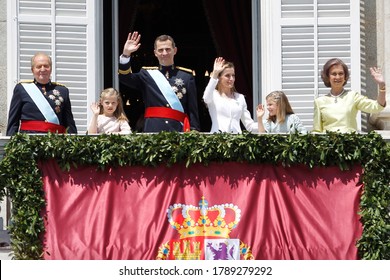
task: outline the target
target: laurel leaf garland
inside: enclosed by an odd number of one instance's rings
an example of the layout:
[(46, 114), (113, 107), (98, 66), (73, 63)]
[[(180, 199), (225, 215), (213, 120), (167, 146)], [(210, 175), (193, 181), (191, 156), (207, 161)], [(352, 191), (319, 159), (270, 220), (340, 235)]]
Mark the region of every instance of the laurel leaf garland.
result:
[(390, 259), (390, 189), (389, 185), (390, 175), (390, 147), (377, 133), (359, 134), (355, 133), (347, 134), (334, 133), (301, 135), (297, 134), (283, 135), (265, 134), (259, 135), (246, 132), (239, 134), (218, 133), (214, 134), (165, 132), (155, 134), (108, 135), (90, 136), (74, 136), (53, 134), (41, 135), (18, 134), (12, 137), (5, 147), (5, 156), (0, 162), (0, 194), (11, 199), (13, 207), (11, 225), (9, 229), (12, 240), (12, 247), (15, 259), (42, 259), (45, 252), (41, 241), (44, 231), (44, 218), (40, 214), (45, 207), (43, 188), (40, 171), (38, 167), (39, 162), (54, 158), (65, 171), (72, 167), (91, 165), (100, 170), (113, 166), (157, 166), (162, 165), (171, 166), (180, 162), (190, 169), (192, 164), (199, 163), (206, 165), (212, 162), (246, 162), (252, 164), (272, 164), (286, 166), (303, 164), (312, 168), (316, 166), (337, 166), (342, 170), (347, 170), (355, 164), (361, 165), (365, 169), (362, 178), (364, 190), (361, 196), (360, 213), (363, 225), (363, 234), (357, 245), (360, 259)]

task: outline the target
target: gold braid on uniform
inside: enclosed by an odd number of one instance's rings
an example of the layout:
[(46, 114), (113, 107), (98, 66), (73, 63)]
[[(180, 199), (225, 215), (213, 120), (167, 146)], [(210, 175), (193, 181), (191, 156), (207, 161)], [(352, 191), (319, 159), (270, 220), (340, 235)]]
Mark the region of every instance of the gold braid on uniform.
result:
[(119, 69), (118, 72), (119, 74), (126, 75), (130, 73), (132, 73), (132, 71), (130, 67), (128, 70), (123, 70)]
[(67, 87), (65, 85), (57, 82), (51, 82), (51, 84), (60, 86)]
[(143, 66), (142, 69), (147, 70), (157, 70), (160, 68), (157, 66)]
[(32, 83), (35, 81), (33, 80), (22, 80), (18, 82), (19, 84), (24, 83)]
[(176, 68), (178, 69), (192, 74), (193, 72), (193, 70), (191, 69), (178, 66)]

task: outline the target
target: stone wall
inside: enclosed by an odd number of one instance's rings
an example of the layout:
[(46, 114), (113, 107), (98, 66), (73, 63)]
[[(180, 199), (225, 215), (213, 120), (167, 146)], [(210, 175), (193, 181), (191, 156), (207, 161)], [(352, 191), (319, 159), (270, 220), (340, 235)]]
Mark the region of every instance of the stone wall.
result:
[(1, 6), (0, 13), (0, 135), (5, 135), (6, 131), (7, 115), (8, 115), (7, 104), (7, 0), (0, 0), (0, 8)]
[(380, 130), (390, 130), (390, 105), (389, 107), (390, 98), (390, 37), (385, 35), (390, 33), (390, 1), (386, 0), (376, 0), (376, 22), (375, 22), (377, 30), (376, 35), (376, 56), (378, 64), (383, 70), (386, 79), (387, 89), (387, 106), (384, 111), (378, 114), (375, 114), (370, 117), (370, 123)]

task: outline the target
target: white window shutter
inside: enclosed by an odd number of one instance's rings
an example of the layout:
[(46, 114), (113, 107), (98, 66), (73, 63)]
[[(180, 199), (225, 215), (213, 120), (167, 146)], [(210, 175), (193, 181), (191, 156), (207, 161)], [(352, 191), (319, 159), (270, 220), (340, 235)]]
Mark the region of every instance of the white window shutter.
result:
[[(11, 92), (16, 82), (25, 79), (32, 79), (31, 66), (30, 60), (34, 53), (41, 51), (49, 54), (52, 58), (53, 63), (52, 80), (66, 85), (69, 89), (73, 112), (79, 134), (84, 134), (87, 130), (87, 126), (89, 111), (89, 104), (95, 100), (102, 88), (103, 83), (102, 74), (102, 48), (100, 42), (101, 27), (97, 11), (101, 11), (101, 5), (99, 0), (41, 0), (37, 1), (29, 0), (21, 0), (13, 1), (9, 0), (7, 4), (12, 5), (12, 25), (11, 29), (16, 31), (16, 34), (11, 34), (14, 46), (11, 52), (12, 60), (16, 63), (10, 63), (16, 68), (8, 70), (12, 78), (12, 84), (8, 84)], [(8, 96), (9, 102), (12, 96)]]
[(272, 73), (264, 76), (262, 82), (263, 101), (268, 93), (274, 90), (284, 90), (295, 112), (300, 118), (306, 127), (311, 131), (313, 123), (314, 100), (317, 96), (328, 93), (329, 89), (324, 86), (320, 76), (323, 65), (328, 59), (335, 57), (341, 58), (349, 66), (351, 73), (350, 81), (345, 87), (360, 91), (360, 47), (359, 28), (360, 24), (359, 1), (343, 0), (277, 0), (267, 4), (262, 8), (267, 8), (270, 15), (265, 15), (262, 23), (264, 35), (262, 39), (263, 43), (263, 55), (262, 73)]

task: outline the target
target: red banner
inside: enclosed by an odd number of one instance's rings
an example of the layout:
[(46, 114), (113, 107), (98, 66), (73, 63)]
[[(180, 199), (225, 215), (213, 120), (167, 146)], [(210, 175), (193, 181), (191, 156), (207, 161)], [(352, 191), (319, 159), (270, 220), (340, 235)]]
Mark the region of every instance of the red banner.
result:
[(109, 168), (104, 171), (97, 171), (95, 167), (82, 167), (63, 172), (54, 161), (39, 163), (43, 175), (44, 189), (47, 201), (44, 242), (45, 248), (45, 259), (131, 259), (135, 260), (146, 259), (306, 259), (357, 259), (356, 243), (362, 233), (362, 226), (359, 220), (359, 201), (362, 185), (358, 182), (363, 171), (359, 165), (348, 171), (340, 171), (338, 167), (315, 168), (311, 169), (305, 166), (282, 167), (265, 164), (258, 165), (242, 163), (213, 163), (208, 166), (194, 165), (187, 168), (183, 165), (151, 167), (127, 167)]

